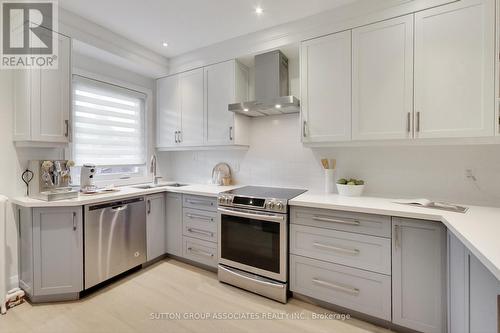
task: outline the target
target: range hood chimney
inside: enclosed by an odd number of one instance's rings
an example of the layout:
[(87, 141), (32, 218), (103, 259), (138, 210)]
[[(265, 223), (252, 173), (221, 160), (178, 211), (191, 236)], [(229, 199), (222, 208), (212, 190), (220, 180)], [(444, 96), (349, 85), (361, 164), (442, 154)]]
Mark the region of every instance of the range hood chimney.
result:
[(297, 98), (289, 95), (288, 59), (281, 51), (277, 50), (255, 56), (255, 101), (229, 104), (228, 109), (230, 111), (252, 117), (296, 113), (300, 112), (300, 104)]

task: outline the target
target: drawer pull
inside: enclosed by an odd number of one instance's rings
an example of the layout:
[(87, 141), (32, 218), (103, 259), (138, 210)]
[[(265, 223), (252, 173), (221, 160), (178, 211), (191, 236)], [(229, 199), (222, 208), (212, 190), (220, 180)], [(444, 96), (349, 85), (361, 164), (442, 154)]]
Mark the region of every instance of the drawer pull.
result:
[(361, 250), (355, 249), (348, 249), (340, 247), (333, 246), (319, 243), (313, 243), (313, 246), (320, 248), (329, 250), (333, 251), (346, 253), (354, 255), (359, 255), (360, 251)]
[(211, 232), (194, 228), (188, 228), (187, 231), (191, 233), (199, 234), (204, 235), (211, 237), (212, 237), (215, 235)]
[(210, 257), (214, 257), (214, 255), (215, 254), (211, 253), (197, 249), (190, 247), (188, 247), (188, 251), (205, 256)]
[(187, 217), (193, 219), (198, 219), (205, 220), (213, 222), (213, 218), (211, 217), (201, 215), (193, 214), (186, 214)]
[(195, 200), (186, 199), (186, 202), (190, 204), (197, 205), (209, 206), (213, 206), (213, 202), (209, 201)]
[(356, 288), (345, 287), (343, 286), (328, 282), (320, 280), (316, 278), (313, 278), (313, 282), (319, 285), (342, 292), (349, 294), (355, 295), (355, 296), (359, 295), (360, 290)]
[(318, 221), (335, 223), (344, 224), (360, 226), (360, 222), (356, 220), (349, 221), (336, 219), (332, 218), (328, 218), (324, 217), (315, 216), (314, 215), (313, 220)]

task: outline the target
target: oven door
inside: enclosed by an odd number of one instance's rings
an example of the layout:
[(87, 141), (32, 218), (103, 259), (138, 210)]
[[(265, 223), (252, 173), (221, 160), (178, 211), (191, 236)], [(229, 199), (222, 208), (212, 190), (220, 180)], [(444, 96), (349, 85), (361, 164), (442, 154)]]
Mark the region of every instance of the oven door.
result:
[(287, 282), (287, 252), (288, 248), (287, 237), (287, 215), (235, 208), (218, 207), (219, 217), (219, 263), (245, 271), (283, 282)]

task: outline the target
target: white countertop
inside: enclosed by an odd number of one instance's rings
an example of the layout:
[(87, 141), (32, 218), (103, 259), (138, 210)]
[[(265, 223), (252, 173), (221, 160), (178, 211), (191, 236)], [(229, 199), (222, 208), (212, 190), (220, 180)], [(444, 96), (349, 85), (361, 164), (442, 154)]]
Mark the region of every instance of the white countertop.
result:
[(440, 221), (459, 239), (500, 281), (500, 208), (464, 205), (470, 209), (465, 213), (458, 213), (428, 208), (424, 208), (394, 203), (397, 199), (392, 199), (369, 197), (345, 197), (334, 194), (325, 194), (307, 192), (289, 201), (289, 205), (308, 207), (340, 210), (393, 216)]
[(241, 185), (224, 186), (210, 185), (190, 184), (185, 186), (179, 187), (165, 186), (148, 189), (140, 189), (129, 186), (119, 187), (120, 191), (100, 194), (92, 194), (88, 195), (80, 194), (79, 197), (72, 199), (52, 201), (46, 201), (25, 197), (16, 197), (8, 199), (13, 203), (25, 207), (57, 207), (78, 206), (116, 200), (132, 197), (164, 192), (169, 192), (207, 196), (217, 196), (219, 193), (243, 186)]

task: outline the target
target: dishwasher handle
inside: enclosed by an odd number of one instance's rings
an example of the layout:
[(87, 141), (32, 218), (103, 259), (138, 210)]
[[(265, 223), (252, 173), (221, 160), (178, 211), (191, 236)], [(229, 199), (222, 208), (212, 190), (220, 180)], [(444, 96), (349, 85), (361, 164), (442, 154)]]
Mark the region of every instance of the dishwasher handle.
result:
[(118, 211), (126, 209), (128, 204), (144, 201), (144, 197), (137, 197), (139, 198), (134, 198), (125, 200), (110, 202), (96, 205), (88, 206), (88, 210), (90, 211), (102, 209), (106, 208), (110, 208), (116, 211)]

